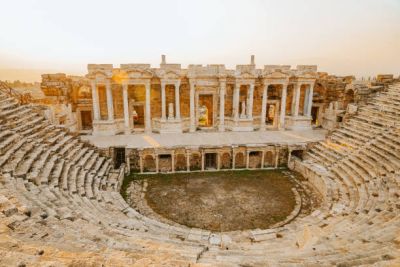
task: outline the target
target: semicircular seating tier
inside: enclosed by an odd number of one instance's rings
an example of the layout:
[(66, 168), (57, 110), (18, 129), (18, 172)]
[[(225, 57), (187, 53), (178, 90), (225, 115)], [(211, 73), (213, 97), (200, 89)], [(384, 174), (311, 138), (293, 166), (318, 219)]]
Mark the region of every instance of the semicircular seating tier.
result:
[(0, 265), (17, 265), (22, 262), (39, 265), (44, 264), (62, 265), (79, 264), (84, 265), (104, 263), (111, 266), (158, 264), (166, 266), (187, 266), (196, 262), (201, 266), (245, 266), (325, 266), (338, 265), (342, 266), (399, 264), (400, 246), (400, 84), (394, 84), (372, 100), (339, 128), (330, 133), (326, 141), (316, 144), (306, 155), (304, 161), (295, 161), (295, 166), (323, 195), (323, 202), (318, 210), (307, 216), (300, 216), (287, 224), (273, 229), (248, 231), (240, 235), (232, 236), (230, 242), (223, 245), (212, 245), (215, 238), (223, 240), (226, 236), (204, 230), (166, 224), (143, 216), (127, 205), (118, 191), (123, 173), (123, 169), (114, 170), (111, 159), (102, 156), (98, 149), (81, 141), (79, 137), (50, 124), (33, 105), (19, 103), (18, 99), (4, 88), (0, 90), (0, 214), (1, 223)]

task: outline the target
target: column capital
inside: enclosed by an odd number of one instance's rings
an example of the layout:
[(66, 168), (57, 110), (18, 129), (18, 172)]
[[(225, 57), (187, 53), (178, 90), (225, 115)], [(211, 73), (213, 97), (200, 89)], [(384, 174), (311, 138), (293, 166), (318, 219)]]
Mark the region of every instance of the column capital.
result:
[(194, 78), (189, 78), (189, 82), (191, 86), (194, 85), (196, 85), (197, 80)]

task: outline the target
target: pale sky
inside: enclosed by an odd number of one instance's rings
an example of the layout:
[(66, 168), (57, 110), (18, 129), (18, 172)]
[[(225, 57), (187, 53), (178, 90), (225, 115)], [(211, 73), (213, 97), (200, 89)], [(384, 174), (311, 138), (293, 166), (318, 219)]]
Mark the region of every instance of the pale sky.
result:
[[(339, 75), (353, 74), (357, 76), (366, 76), (384, 73), (400, 74), (400, 0), (240, 0), (162, 0), (156, 1), (86, 0), (14, 0), (2, 1), (0, 21), (0, 70), (0, 79), (12, 79), (16, 76), (24, 76), (26, 80), (39, 79), (41, 72), (58, 71), (74, 74), (86, 74), (87, 63), (112, 63), (116, 68), (122, 63), (149, 63), (154, 67), (158, 67), (161, 54), (166, 54), (168, 63), (181, 63), (184, 68), (189, 64), (224, 64), (231, 69), (237, 64), (249, 64), (251, 54), (255, 55), (258, 69), (268, 64), (317, 64), (320, 70)], [(35, 73), (28, 77), (25, 72)]]

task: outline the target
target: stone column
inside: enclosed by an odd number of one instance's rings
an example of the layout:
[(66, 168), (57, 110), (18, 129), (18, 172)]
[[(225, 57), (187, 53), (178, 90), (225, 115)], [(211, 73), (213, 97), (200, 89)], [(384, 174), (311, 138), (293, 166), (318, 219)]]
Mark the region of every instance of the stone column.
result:
[(186, 151), (186, 158), (187, 170), (189, 173), (190, 169), (190, 151)]
[(217, 168), (218, 172), (220, 169), (221, 157), (220, 153), (217, 153)]
[(171, 163), (172, 173), (176, 172), (175, 171), (175, 155), (174, 150), (171, 154)]
[(279, 160), (279, 154), (280, 150), (279, 148), (275, 148), (275, 169), (278, 168)]
[(299, 113), (299, 106), (300, 94), (301, 84), (297, 83), (296, 83), (294, 88), (295, 92), (295, 98), (294, 109), (294, 113), (293, 115), (297, 117)]
[(308, 98), (307, 111), (307, 116), (311, 117), (312, 102), (313, 98), (313, 90), (314, 84), (310, 84), (309, 94)]
[(190, 85), (190, 132), (195, 132), (196, 127), (195, 124), (195, 87), (195, 82), (192, 80), (189, 81)]
[(205, 167), (205, 156), (203, 150), (201, 153), (201, 171), (204, 171)]
[(140, 173), (143, 173), (143, 154), (141, 153), (139, 153), (139, 163)]
[(123, 83), (122, 85), (123, 89), (123, 102), (124, 118), (124, 122), (125, 134), (129, 134), (130, 132), (129, 112), (128, 99), (128, 85), (127, 83)]
[(179, 120), (181, 119), (180, 112), (180, 81), (179, 81), (175, 83), (175, 117), (178, 121)]
[(162, 116), (161, 114), (161, 118), (164, 122), (166, 119), (166, 103), (165, 88), (166, 84), (163, 82), (161, 82), (161, 110)]
[(261, 165), (261, 169), (265, 168), (264, 167), (265, 156), (265, 152), (266, 151), (262, 150)]
[(98, 92), (96, 82), (97, 81), (93, 80), (91, 81), (92, 95), (92, 99), (93, 113), (93, 117), (95, 121), (100, 120), (100, 116), (99, 101)]
[(287, 88), (287, 84), (283, 84), (281, 100), (281, 105), (280, 118), (280, 122), (279, 129), (280, 129), (284, 130), (285, 126), (285, 122), (286, 106)]
[(233, 96), (233, 111), (234, 121), (237, 122), (239, 118), (239, 101), (240, 85), (236, 83), (235, 82), (235, 86)]
[(219, 96), (220, 101), (219, 118), (219, 131), (223, 132), (224, 131), (225, 131), (224, 117), (225, 107), (225, 98), (226, 82), (225, 80), (221, 80), (220, 83), (220, 92)]
[(235, 158), (236, 154), (232, 151), (232, 168), (234, 171), (235, 167)]
[(262, 100), (261, 118), (260, 119), (260, 131), (265, 131), (266, 126), (265, 123), (267, 108), (268, 92), (268, 88), (269, 84), (267, 82), (264, 86)]
[(305, 91), (304, 104), (303, 111), (303, 115), (306, 116), (308, 109), (308, 103), (309, 93), (310, 89), (308, 87)]
[(156, 173), (159, 173), (159, 155), (157, 154), (155, 154), (155, 158), (156, 168)]
[(288, 165), (289, 167), (289, 163), (291, 159), (291, 148), (290, 150), (288, 146)]
[(249, 169), (249, 156), (250, 152), (248, 151), (246, 151), (246, 169)]
[(107, 104), (108, 118), (109, 122), (110, 121), (114, 120), (114, 116), (113, 101), (112, 91), (111, 84), (110, 80), (107, 80), (106, 85)]
[(125, 172), (130, 173), (131, 168), (130, 165), (130, 158), (127, 154), (126, 159), (126, 164), (127, 170), (126, 168), (127, 171)]
[(151, 120), (151, 108), (150, 104), (151, 100), (150, 98), (151, 96), (150, 89), (151, 91), (150, 82), (149, 80), (145, 85), (146, 96), (145, 99), (145, 130), (147, 133), (151, 133), (152, 129)]
[(250, 85), (248, 98), (247, 109), (247, 117), (248, 119), (252, 119), (253, 117), (253, 103), (254, 93), (254, 89), (255, 85), (253, 83), (251, 84)]

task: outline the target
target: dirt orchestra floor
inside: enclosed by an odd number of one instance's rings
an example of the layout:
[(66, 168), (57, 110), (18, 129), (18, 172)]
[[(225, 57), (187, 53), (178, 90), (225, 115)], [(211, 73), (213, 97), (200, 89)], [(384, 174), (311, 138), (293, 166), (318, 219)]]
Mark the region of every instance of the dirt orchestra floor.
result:
[[(135, 208), (149, 217), (162, 217), (170, 221), (187, 226), (205, 229), (218, 232), (224, 232), (238, 230), (257, 229), (255, 228), (265, 229), (278, 222), (285, 220), (295, 207), (295, 197), (292, 189), (299, 186), (293, 179), (294, 175), (286, 170), (263, 170), (261, 171), (236, 171), (193, 173), (137, 175), (134, 182), (145, 184), (145, 190), (131, 190), (130, 194), (140, 195), (138, 191), (144, 192), (141, 200), (135, 199)], [(142, 201), (146, 203), (137, 204)], [(302, 194), (302, 199), (306, 196)]]

